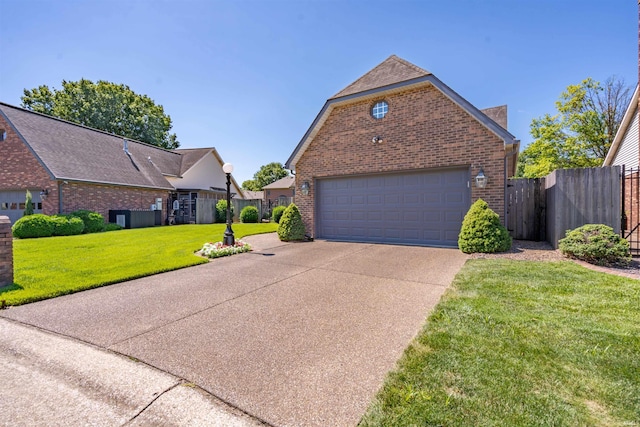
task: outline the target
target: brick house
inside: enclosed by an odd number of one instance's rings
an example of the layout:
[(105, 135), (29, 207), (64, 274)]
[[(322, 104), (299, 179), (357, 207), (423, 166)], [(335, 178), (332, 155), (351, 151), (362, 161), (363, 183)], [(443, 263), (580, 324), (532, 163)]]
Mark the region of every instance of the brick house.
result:
[(291, 176), (287, 176), (263, 187), (262, 191), (264, 199), (263, 205), (265, 210), (266, 208), (270, 213), (273, 207), (281, 205), (288, 206), (291, 202), (294, 195), (295, 177)]
[[(296, 181), (295, 203), (299, 206), (308, 234), (318, 238), (354, 241), (395, 243), (455, 247), (462, 220), (472, 202), (481, 197), (498, 213), (504, 222), (506, 178), (514, 175), (519, 143), (506, 129), (506, 105), (480, 111), (429, 72), (393, 55), (328, 100), (286, 162), (286, 168), (295, 171)], [(474, 185), (481, 170), (488, 180), (484, 189)]]
[[(214, 148), (190, 149), (169, 151), (137, 141), (128, 140), (118, 136), (6, 104), (0, 103), (0, 216), (7, 215), (13, 223), (23, 215), (26, 189), (32, 193), (35, 212), (47, 214), (67, 213), (80, 209), (95, 210), (108, 219), (109, 210), (149, 210), (153, 208), (162, 211), (161, 217), (166, 220), (176, 199), (187, 221), (192, 221), (196, 198), (224, 198), (226, 194), (226, 176), (222, 170), (222, 160)], [(233, 179), (232, 191), (242, 198), (241, 189)]]

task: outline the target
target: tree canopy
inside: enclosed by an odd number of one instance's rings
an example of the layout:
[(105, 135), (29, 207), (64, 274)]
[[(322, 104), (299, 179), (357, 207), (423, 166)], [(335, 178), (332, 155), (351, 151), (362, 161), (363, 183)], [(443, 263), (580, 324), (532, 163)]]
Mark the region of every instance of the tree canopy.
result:
[(557, 115), (546, 114), (532, 121), (530, 128), (534, 141), (520, 153), (517, 176), (522, 177), (533, 178), (545, 176), (556, 169), (601, 166), (614, 139), (630, 100), (630, 88), (625, 85), (623, 81), (610, 76), (603, 85), (590, 78), (583, 80), (579, 85), (569, 85), (556, 102)]
[(113, 83), (101, 80), (96, 83), (86, 79), (82, 79), (76, 82), (63, 81), (61, 90), (51, 89), (45, 85), (29, 90), (25, 89), (21, 98), (23, 107), (33, 111), (42, 113), (125, 137), (168, 149), (173, 149), (179, 146), (175, 133), (171, 134), (172, 122), (170, 116), (165, 114), (162, 106), (155, 104), (149, 96), (136, 94), (126, 85)]
[(253, 179), (244, 181), (242, 184), (242, 189), (253, 191), (260, 191), (265, 186), (285, 177), (289, 176), (289, 172), (284, 167), (281, 163), (273, 162), (266, 165), (261, 166), (259, 170), (254, 174)]

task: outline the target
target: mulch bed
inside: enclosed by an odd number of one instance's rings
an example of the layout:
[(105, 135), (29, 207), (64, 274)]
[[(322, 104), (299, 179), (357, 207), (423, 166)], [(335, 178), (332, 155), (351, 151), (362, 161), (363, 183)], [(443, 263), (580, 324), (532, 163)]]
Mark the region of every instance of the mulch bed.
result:
[(640, 279), (640, 261), (634, 257), (629, 266), (621, 267), (601, 267), (577, 260), (572, 260), (563, 256), (559, 250), (553, 249), (551, 245), (547, 242), (539, 242), (518, 240), (514, 240), (510, 250), (506, 252), (495, 254), (473, 254), (469, 256), (474, 259), (481, 258), (489, 259), (500, 258), (504, 258), (518, 260), (545, 261), (572, 261), (580, 265), (593, 270), (636, 279)]

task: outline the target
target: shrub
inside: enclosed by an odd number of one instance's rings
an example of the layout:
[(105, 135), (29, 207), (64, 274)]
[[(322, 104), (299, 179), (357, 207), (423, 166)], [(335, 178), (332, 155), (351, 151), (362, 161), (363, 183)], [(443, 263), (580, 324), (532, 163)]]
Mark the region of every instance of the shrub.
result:
[(283, 206), (275, 206), (273, 210), (272, 217), (273, 221), (277, 223), (279, 223), (283, 214), (287, 207)]
[[(226, 200), (219, 200), (216, 205), (216, 215), (215, 222), (220, 223), (226, 223), (226, 214), (227, 204)], [(234, 211), (233, 202), (231, 205), (231, 217), (233, 221)]]
[(259, 219), (259, 214), (258, 209), (254, 206), (247, 206), (242, 209), (242, 210), (240, 214), (240, 221), (243, 223), (257, 223)]
[(464, 218), (458, 240), (458, 245), (461, 251), (465, 253), (484, 253), (503, 252), (507, 250), (511, 247), (512, 240), (507, 230), (500, 222), (499, 216), (492, 210), (484, 200), (478, 199), (470, 208)]
[(269, 220), (271, 217), (270, 213), (268, 212), (270, 211), (264, 211), (262, 214), (262, 220)]
[(103, 216), (99, 213), (87, 210), (77, 210), (68, 215), (73, 216), (80, 218), (84, 224), (84, 228), (83, 233), (91, 233), (100, 232), (104, 230), (105, 224)]
[(305, 227), (301, 217), (301, 215), (296, 205), (292, 203), (285, 210), (280, 220), (277, 232), (280, 240), (283, 241), (292, 241), (303, 240), (305, 236)]
[(32, 198), (32, 193), (28, 190), (26, 190), (25, 206), (24, 215), (23, 213), (24, 216), (33, 215), (34, 213)]
[(82, 234), (85, 226), (83, 220), (75, 216), (55, 215), (50, 217), (49, 216), (51, 223), (52, 221), (53, 229), (52, 234), (55, 236), (64, 236), (77, 235)]
[(629, 243), (615, 232), (611, 227), (601, 224), (587, 224), (572, 230), (567, 230), (565, 238), (559, 240), (559, 250), (567, 257), (578, 259), (594, 264), (601, 265), (627, 265), (631, 260)]
[(122, 226), (116, 223), (106, 223), (105, 226), (104, 231), (115, 231), (122, 230), (123, 228)]
[(12, 232), (15, 237), (20, 238), (31, 238), (48, 237), (52, 236), (54, 227), (50, 217), (42, 214), (34, 214), (32, 215), (25, 216), (16, 221), (12, 227)]

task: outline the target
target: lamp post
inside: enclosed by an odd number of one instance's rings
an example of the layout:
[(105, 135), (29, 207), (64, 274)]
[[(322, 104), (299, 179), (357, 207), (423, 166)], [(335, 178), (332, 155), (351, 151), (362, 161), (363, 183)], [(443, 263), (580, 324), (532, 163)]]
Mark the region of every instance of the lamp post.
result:
[(229, 163), (225, 163), (223, 166), (223, 170), (226, 175), (227, 195), (226, 228), (223, 241), (223, 245), (233, 246), (235, 242), (234, 235), (231, 225), (232, 224), (231, 209), (231, 197), (230, 190), (231, 178), (231, 174), (233, 170), (233, 165)]

